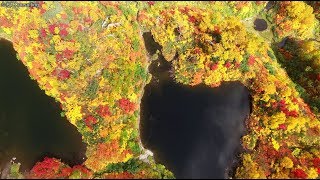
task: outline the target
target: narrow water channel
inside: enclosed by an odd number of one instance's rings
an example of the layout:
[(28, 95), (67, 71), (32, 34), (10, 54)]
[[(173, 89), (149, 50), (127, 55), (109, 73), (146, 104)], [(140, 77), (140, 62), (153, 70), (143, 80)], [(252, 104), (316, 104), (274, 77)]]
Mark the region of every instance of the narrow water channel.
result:
[(74, 126), (67, 121), (67, 119), (60, 116), (61, 110), (58, 103), (51, 97), (47, 96), (44, 91), (40, 89), (35, 81), (30, 79), (27, 68), (16, 58), (16, 54), (11, 42), (0, 39), (0, 169), (13, 157), (17, 157), (16, 162), (21, 162), (21, 171), (30, 170), (37, 161), (42, 161), (45, 156), (55, 157), (70, 165), (81, 164), (85, 159), (85, 153), (86, 147), (82, 140), (81, 135)]
[[(223, 83), (219, 88), (211, 88), (204, 85), (200, 85), (192, 87), (178, 84), (170, 77), (170, 64), (161, 57), (148, 68), (153, 76), (151, 83), (146, 86), (141, 105), (141, 115), (140, 130), (143, 146), (154, 153), (156, 162), (163, 164), (174, 173), (176, 178), (225, 178), (233, 176), (235, 166), (237, 162), (237, 156), (241, 150), (240, 138), (245, 132), (244, 121), (250, 112), (250, 102), (249, 91), (240, 82), (235, 82)], [(153, 42), (151, 34), (144, 34), (147, 49), (152, 55), (159, 46)]]

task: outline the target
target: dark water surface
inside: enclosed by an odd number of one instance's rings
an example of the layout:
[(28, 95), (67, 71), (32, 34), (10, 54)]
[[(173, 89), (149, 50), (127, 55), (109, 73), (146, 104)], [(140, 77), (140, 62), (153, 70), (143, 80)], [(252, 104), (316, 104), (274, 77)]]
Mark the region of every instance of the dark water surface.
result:
[(268, 26), (266, 21), (263, 19), (256, 19), (254, 22), (254, 29), (258, 31), (262, 31), (266, 30)]
[[(250, 99), (248, 90), (238, 82), (224, 83), (219, 88), (211, 88), (204, 85), (200, 85), (193, 87), (183, 85), (175, 83), (169, 75), (170, 65), (167, 61), (166, 63), (161, 56), (158, 62), (153, 62), (149, 69), (153, 75), (151, 83), (146, 86), (141, 105), (141, 114), (140, 131), (144, 147), (151, 150), (154, 154), (156, 161), (164, 165), (173, 172), (176, 178), (226, 178), (234, 173), (232, 169), (237, 161), (237, 156), (241, 150), (240, 139), (245, 132), (244, 121), (250, 112)], [(151, 34), (144, 34), (146, 46), (156, 47), (158, 45), (153, 44)], [(154, 53), (156, 49), (148, 48), (149, 53)]]
[(40, 89), (35, 81), (30, 79), (27, 69), (22, 63), (16, 59), (16, 55), (11, 43), (4, 40), (0, 40), (0, 169), (13, 157), (17, 157), (16, 162), (22, 163), (21, 170), (29, 170), (37, 161), (42, 160), (45, 156), (61, 158), (63, 162), (73, 165), (83, 163), (85, 156), (86, 145), (81, 141), (81, 135), (73, 125), (68, 122), (66, 118), (62, 118), (60, 115), (61, 110), (58, 103), (52, 98), (47, 96), (44, 91)]

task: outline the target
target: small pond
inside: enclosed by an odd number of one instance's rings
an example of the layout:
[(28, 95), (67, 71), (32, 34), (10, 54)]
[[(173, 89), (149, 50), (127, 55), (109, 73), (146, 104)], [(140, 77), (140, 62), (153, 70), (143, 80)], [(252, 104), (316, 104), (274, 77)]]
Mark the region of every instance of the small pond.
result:
[(267, 29), (268, 27), (268, 26), (267, 22), (263, 19), (261, 19), (257, 18), (254, 22), (254, 29), (258, 31), (263, 31)]

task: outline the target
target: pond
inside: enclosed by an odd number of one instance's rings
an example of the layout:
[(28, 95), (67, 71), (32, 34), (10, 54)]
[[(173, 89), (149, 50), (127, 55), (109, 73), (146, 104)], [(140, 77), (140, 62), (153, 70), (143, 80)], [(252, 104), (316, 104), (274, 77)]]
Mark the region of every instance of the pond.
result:
[(64, 162), (72, 166), (81, 163), (85, 161), (85, 154), (86, 146), (82, 141), (81, 135), (74, 126), (67, 121), (67, 119), (60, 116), (61, 109), (59, 104), (52, 97), (48, 97), (43, 90), (40, 89), (35, 81), (30, 79), (27, 68), (16, 57), (16, 53), (11, 42), (0, 39), (0, 82), (1, 86), (0, 91), (0, 171), (4, 166), (12, 157), (16, 157), (16, 162), (21, 162), (21, 171), (30, 170), (37, 161), (42, 161), (45, 156), (59, 158)]
[[(240, 142), (240, 138), (245, 132), (245, 127), (244, 122), (250, 113), (251, 104), (249, 91), (241, 83), (237, 82), (222, 83), (218, 88), (211, 88), (204, 85), (198, 85), (193, 87), (179, 84), (175, 82), (170, 76), (170, 64), (161, 57), (151, 64), (149, 69), (153, 77), (152, 81), (146, 86), (141, 105), (140, 133), (142, 142), (145, 147), (153, 152), (156, 162), (164, 165), (173, 172), (176, 178), (226, 178), (233, 175), (235, 167), (239, 161), (237, 157), (242, 150)], [(145, 40), (147, 46), (160, 47), (152, 43), (151, 34), (144, 34)], [(150, 47), (148, 53), (153, 53), (156, 51)]]
[(254, 22), (254, 29), (258, 31), (262, 31), (266, 30), (268, 26), (266, 21), (263, 19), (261, 19), (257, 18)]

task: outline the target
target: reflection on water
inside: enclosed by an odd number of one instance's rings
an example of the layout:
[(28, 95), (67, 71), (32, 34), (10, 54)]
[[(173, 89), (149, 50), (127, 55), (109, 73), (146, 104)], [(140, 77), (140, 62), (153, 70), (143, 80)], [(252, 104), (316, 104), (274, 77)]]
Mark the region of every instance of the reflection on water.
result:
[(160, 68), (155, 68), (156, 62), (151, 65), (150, 69), (155, 79), (158, 78), (159, 82), (153, 81), (145, 87), (145, 93), (142, 99), (141, 108), (141, 116), (140, 131), (143, 145), (154, 153), (155, 159), (158, 163), (164, 164), (167, 168), (173, 172), (177, 178), (224, 178), (233, 173), (230, 169), (236, 162), (236, 156), (241, 149), (240, 140), (245, 131), (244, 125), (244, 121), (250, 112), (249, 91), (238, 82), (224, 83), (219, 88), (210, 88), (204, 85), (200, 85), (193, 87), (181, 85), (174, 82), (168, 75), (168, 64), (160, 58), (161, 63)]
[(15, 52), (10, 42), (4, 40), (0, 40), (0, 128), (0, 168), (13, 157), (17, 157), (16, 162), (22, 162), (21, 170), (29, 170), (37, 161), (41, 160), (46, 156), (59, 158), (70, 165), (80, 164), (84, 161), (86, 145), (81, 141), (81, 135), (74, 126), (69, 123), (65, 118), (60, 117), (61, 110), (58, 103), (52, 98), (47, 96), (44, 91), (40, 89), (35, 81), (31, 80), (28, 74), (27, 68), (23, 66), (22, 62), (18, 61), (15, 56)]

